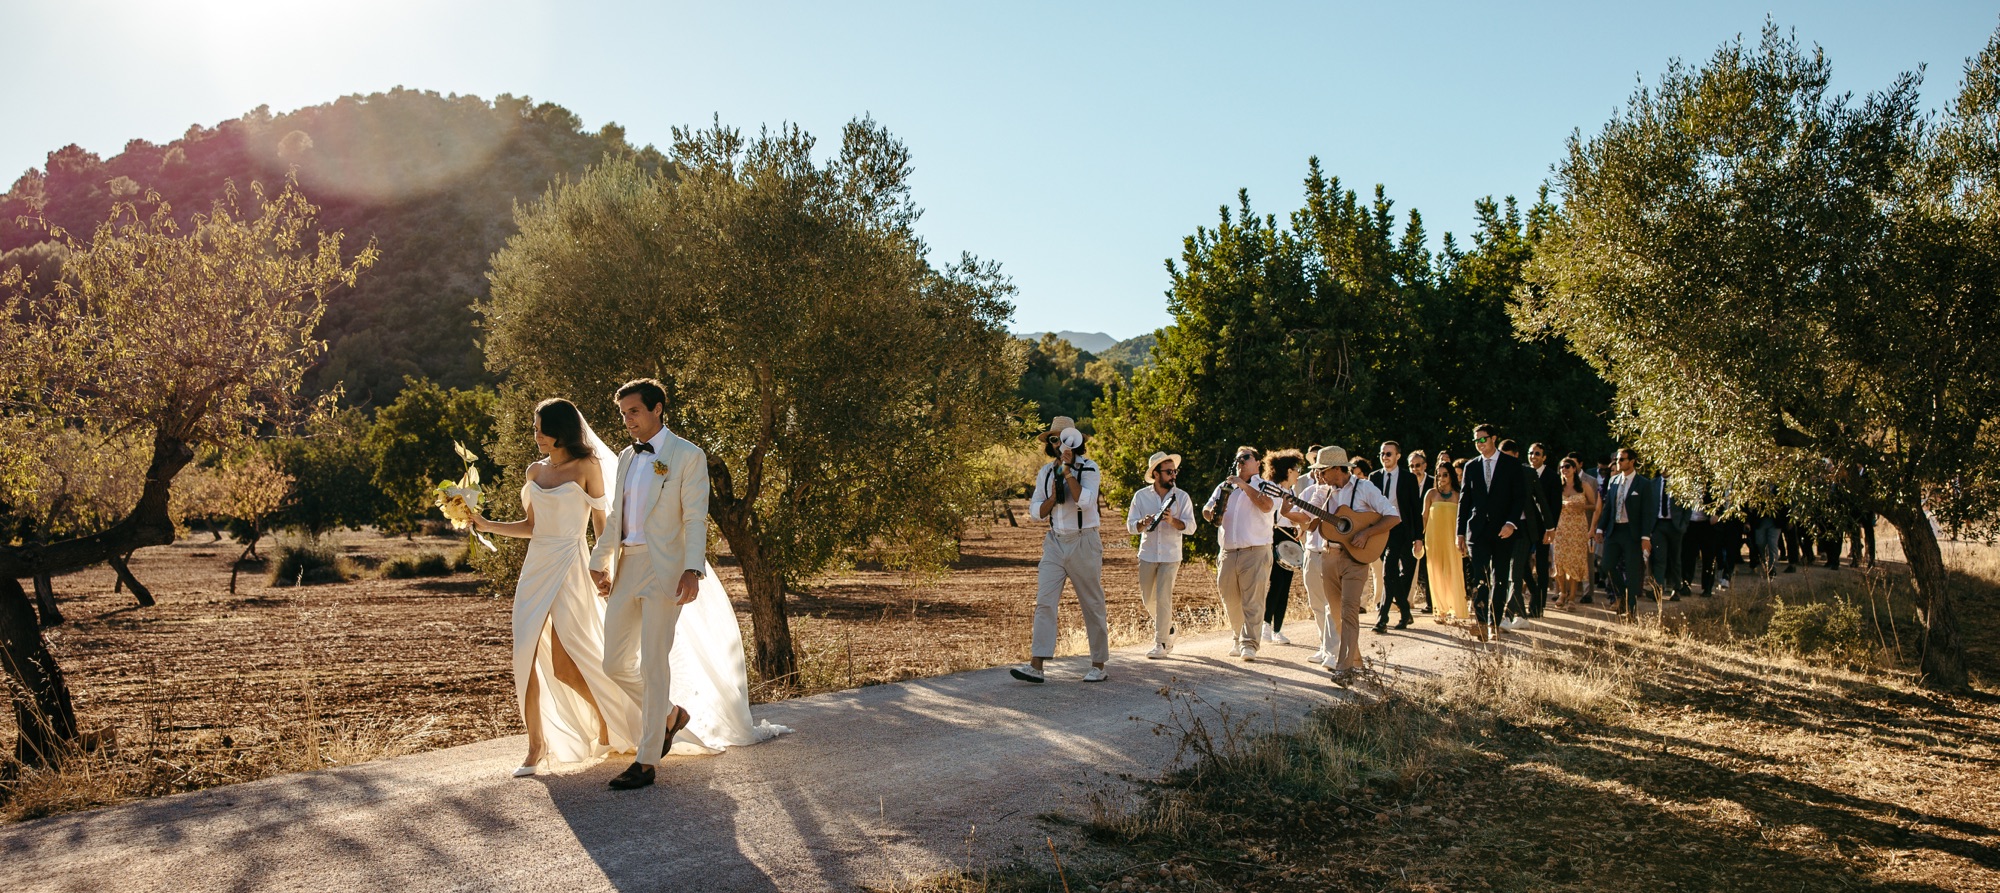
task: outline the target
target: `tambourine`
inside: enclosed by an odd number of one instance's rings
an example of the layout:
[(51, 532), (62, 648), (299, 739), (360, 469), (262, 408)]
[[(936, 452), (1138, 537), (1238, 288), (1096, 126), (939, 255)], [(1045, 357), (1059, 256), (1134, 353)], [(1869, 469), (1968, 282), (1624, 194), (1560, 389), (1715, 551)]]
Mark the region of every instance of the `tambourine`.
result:
[(1304, 551), (1297, 541), (1285, 540), (1278, 543), (1275, 550), (1276, 562), (1279, 566), (1291, 571), (1297, 571), (1302, 567)]

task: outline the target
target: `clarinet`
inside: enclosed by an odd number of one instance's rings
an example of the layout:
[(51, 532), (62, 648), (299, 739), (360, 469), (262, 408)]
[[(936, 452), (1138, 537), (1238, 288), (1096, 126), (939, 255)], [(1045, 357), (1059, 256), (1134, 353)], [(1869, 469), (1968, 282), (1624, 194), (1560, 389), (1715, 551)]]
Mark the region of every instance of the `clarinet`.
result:
[(1150, 518), (1148, 531), (1156, 530), (1166, 517), (1172, 506), (1177, 494), (1170, 491), (1160, 510)]
[(1212, 510), (1214, 518), (1213, 523), (1219, 525), (1223, 518), (1230, 497), (1237, 486), (1233, 479), (1227, 479), (1221, 484), (1217, 494), (1214, 498), (1212, 504)]

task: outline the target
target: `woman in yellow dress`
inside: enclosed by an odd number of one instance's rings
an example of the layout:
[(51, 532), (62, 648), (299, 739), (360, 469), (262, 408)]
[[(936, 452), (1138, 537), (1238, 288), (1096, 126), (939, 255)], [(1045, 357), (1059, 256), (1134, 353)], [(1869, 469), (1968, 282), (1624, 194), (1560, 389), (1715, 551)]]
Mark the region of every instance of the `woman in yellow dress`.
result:
[(1440, 462), (1433, 477), (1433, 486), (1426, 495), (1423, 509), (1424, 527), (1423, 544), (1434, 620), (1440, 623), (1469, 617), (1465, 590), (1463, 558), (1456, 545), (1459, 486), (1463, 469), (1462, 462), (1449, 464)]

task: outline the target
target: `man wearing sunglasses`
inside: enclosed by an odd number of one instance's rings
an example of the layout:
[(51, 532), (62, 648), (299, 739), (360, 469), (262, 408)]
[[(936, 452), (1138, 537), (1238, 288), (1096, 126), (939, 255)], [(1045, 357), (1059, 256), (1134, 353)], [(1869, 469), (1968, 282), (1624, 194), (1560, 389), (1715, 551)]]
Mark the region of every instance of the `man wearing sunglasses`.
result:
[(1470, 556), (1467, 584), (1477, 584), (1472, 593), (1476, 637), (1483, 642), (1498, 632), (1512, 585), (1514, 538), (1524, 523), (1523, 512), (1528, 489), (1526, 467), (1517, 460), (1500, 455), (1496, 427), (1483, 423), (1474, 429), (1474, 442), (1479, 455), (1467, 463), (1458, 517), (1457, 546)]
[(1635, 451), (1625, 447), (1616, 453), (1616, 472), (1606, 483), (1606, 500), (1594, 538), (1604, 546), (1603, 570), (1607, 590), (1617, 611), (1626, 614), (1636, 611), (1638, 590), (1643, 584), (1645, 562), (1650, 555), (1656, 510), (1651, 483), (1637, 473)]

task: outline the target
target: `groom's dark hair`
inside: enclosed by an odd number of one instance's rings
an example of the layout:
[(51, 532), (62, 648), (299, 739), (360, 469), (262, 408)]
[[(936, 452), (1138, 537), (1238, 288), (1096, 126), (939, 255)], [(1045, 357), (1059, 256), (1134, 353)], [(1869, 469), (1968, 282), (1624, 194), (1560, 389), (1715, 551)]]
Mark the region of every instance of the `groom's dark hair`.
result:
[(657, 409), (663, 405), (666, 397), (663, 386), (656, 380), (651, 378), (643, 378), (629, 381), (616, 390), (614, 401), (621, 401), (626, 397), (636, 394), (640, 396), (646, 409), (651, 410)]

